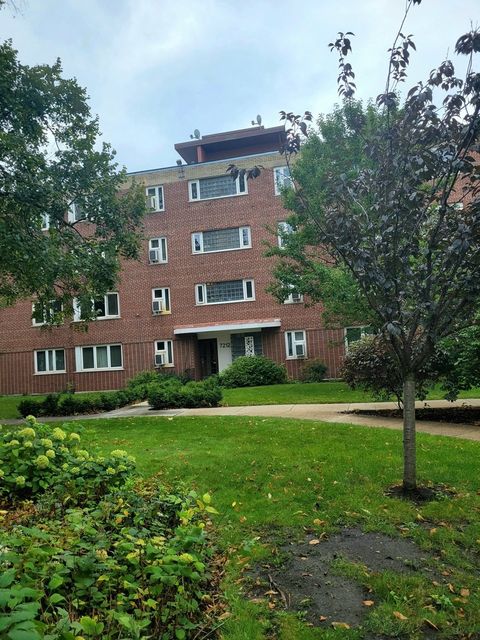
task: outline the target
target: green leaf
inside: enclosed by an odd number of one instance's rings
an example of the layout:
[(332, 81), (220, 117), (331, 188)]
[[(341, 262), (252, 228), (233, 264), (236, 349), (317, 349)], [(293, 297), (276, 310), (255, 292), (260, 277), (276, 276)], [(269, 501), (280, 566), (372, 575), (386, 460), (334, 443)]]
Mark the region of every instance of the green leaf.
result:
[(183, 640), (186, 638), (186, 634), (185, 630), (180, 628), (175, 631), (175, 636), (177, 639), (178, 640)]
[(64, 578), (58, 575), (53, 575), (48, 584), (48, 588), (51, 590), (54, 590), (64, 583)]
[(53, 605), (65, 600), (64, 596), (58, 593), (53, 593), (49, 598), (49, 603)]
[(14, 568), (4, 571), (0, 577), (0, 588), (4, 588), (8, 587), (12, 584), (15, 579), (16, 571)]

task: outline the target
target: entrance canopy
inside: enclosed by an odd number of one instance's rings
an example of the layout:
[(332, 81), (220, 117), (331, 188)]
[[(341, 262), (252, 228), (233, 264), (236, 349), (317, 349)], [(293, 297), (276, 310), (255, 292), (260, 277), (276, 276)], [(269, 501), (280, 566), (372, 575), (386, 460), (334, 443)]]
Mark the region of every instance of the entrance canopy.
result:
[(219, 323), (204, 323), (193, 325), (181, 325), (174, 328), (174, 335), (193, 334), (224, 331), (238, 331), (267, 328), (280, 327), (281, 325), (281, 320), (277, 318), (272, 319), (258, 319), (242, 321)]

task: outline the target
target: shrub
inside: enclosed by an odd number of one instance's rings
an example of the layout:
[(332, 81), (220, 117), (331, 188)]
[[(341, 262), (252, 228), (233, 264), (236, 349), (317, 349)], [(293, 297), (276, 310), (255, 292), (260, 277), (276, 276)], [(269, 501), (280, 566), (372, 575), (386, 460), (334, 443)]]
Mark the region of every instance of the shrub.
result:
[(301, 371), (300, 378), (302, 382), (307, 383), (320, 382), (324, 380), (327, 371), (327, 367), (324, 362), (318, 359), (313, 359), (305, 364)]
[(134, 398), (138, 400), (146, 400), (148, 393), (148, 385), (159, 381), (159, 375), (157, 371), (153, 370), (147, 370), (139, 373), (127, 381), (127, 389), (134, 394)]
[(205, 622), (202, 609), (211, 580), (207, 565), (212, 552), (205, 531), (205, 512), (215, 512), (206, 493), (201, 500), (193, 492), (187, 495), (185, 491), (170, 492), (156, 483), (139, 483), (135, 488), (123, 487), (106, 494), (99, 503), (70, 509), (63, 514), (35, 512), (29, 518), (28, 527), (19, 524), (10, 530), (2, 532), (0, 555), (2, 637), (36, 640), (43, 638), (103, 638), (107, 640), (122, 638), (151, 638), (180, 639), (194, 636)]
[(48, 491), (53, 491), (67, 495), (100, 496), (109, 488), (123, 484), (134, 468), (133, 460), (124, 451), (115, 451), (104, 457), (93, 456), (80, 446), (80, 436), (74, 432), (69, 433), (58, 427), (54, 428), (38, 423), (33, 416), (28, 416), (26, 427), (0, 430), (0, 498), (11, 501), (22, 499), (30, 499)]
[(18, 410), (21, 416), (25, 417), (29, 415), (40, 416), (43, 405), (43, 400), (39, 399), (38, 400), (27, 398), (28, 399), (21, 400), (18, 405)]
[(257, 386), (275, 384), (279, 384), (287, 382), (287, 376), (285, 367), (274, 362), (266, 357), (260, 356), (244, 356), (238, 358), (226, 369), (220, 374), (220, 379), (222, 386), (229, 387), (240, 387)]
[(157, 383), (151, 383), (148, 387), (148, 401), (151, 407), (156, 410), (186, 407), (190, 408), (219, 406), (218, 405), (222, 397), (222, 392), (216, 380), (207, 380), (200, 382), (189, 381), (184, 386), (179, 379), (175, 377), (164, 378), (164, 379)]

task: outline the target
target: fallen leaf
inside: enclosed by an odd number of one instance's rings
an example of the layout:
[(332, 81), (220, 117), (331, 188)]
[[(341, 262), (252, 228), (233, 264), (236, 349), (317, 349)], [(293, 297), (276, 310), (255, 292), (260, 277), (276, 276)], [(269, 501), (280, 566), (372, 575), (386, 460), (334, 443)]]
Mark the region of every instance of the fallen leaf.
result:
[(374, 601), (372, 600), (363, 600), (362, 602), (364, 606), (370, 607), (374, 605)]
[(268, 604), (268, 608), (272, 610), (273, 609), (274, 609), (276, 605), (275, 604), (274, 602), (269, 602)]
[(393, 614), (398, 620), (404, 621), (408, 619), (407, 617), (402, 614), (402, 613), (398, 611), (394, 611)]
[(325, 520), (321, 520), (317, 518), (313, 520), (313, 524), (317, 526), (321, 526), (326, 524), (326, 522)]
[(309, 545), (316, 545), (320, 544), (320, 540), (316, 539), (313, 539), (309, 541)]
[(272, 494), (270, 493), (268, 493), (268, 499), (272, 499)]
[(470, 593), (469, 589), (466, 588), (462, 588), (460, 591), (460, 595), (463, 597), (467, 597), (471, 594)]
[(431, 534), (429, 535), (433, 535), (437, 532), (437, 528), (434, 528), (430, 529), (429, 533)]
[(449, 576), (450, 574), (450, 572), (449, 572), (445, 570), (446, 571), (442, 571), (442, 575), (445, 576)]
[(455, 593), (455, 589), (454, 586), (450, 583), (447, 584), (449, 590), (451, 593)]
[(440, 583), (434, 580), (433, 582), (432, 580), (432, 584), (437, 587), (441, 586), (440, 585)]
[(431, 620), (425, 618), (424, 621), (427, 625), (431, 627), (431, 628), (436, 630), (439, 631), (438, 625), (437, 627)]
[(278, 595), (278, 592), (274, 590), (269, 590), (265, 592), (264, 595)]
[(240, 520), (241, 523), (244, 523), (245, 522), (247, 518), (245, 516), (241, 516), (239, 520)]
[(349, 629), (351, 628), (350, 625), (344, 622), (337, 622), (335, 621), (330, 624), (336, 629)]
[(319, 621), (322, 622), (326, 621), (327, 619), (327, 617), (322, 615), (319, 616)]
[(231, 506), (234, 507), (235, 507), (237, 503), (236, 502), (235, 500), (234, 503), (233, 501)]

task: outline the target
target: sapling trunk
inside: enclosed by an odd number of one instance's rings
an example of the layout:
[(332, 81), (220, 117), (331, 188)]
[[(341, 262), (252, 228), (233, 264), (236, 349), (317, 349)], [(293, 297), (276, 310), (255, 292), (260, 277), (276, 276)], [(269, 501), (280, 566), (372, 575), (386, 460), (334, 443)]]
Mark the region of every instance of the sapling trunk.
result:
[(415, 377), (412, 372), (405, 377), (403, 385), (403, 432), (404, 464), (403, 487), (405, 492), (410, 492), (416, 488), (416, 431), (415, 408)]

